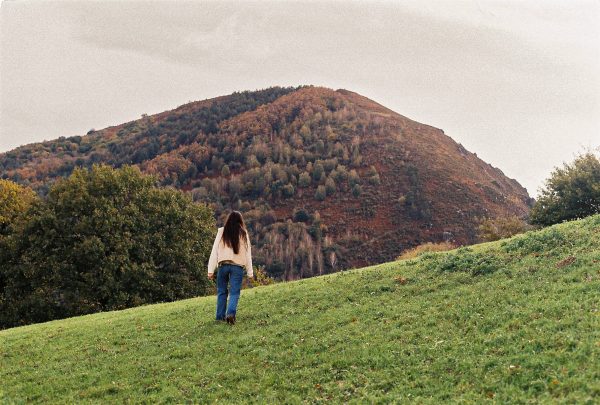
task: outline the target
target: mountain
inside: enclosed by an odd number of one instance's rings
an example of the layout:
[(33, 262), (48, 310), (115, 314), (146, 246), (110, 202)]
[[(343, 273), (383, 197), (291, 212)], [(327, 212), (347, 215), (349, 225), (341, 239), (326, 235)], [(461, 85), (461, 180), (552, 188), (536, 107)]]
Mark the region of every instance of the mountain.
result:
[(72, 318), (0, 331), (0, 398), (6, 403), (301, 403), (305, 402), (362, 403), (483, 403), (490, 400), (499, 403), (595, 403), (599, 393), (600, 356), (598, 306), (600, 302), (600, 215), (495, 242), (383, 265), (242, 291), (235, 327), (214, 321), (215, 297), (205, 297)]
[(3, 177), (31, 186), (43, 194), (54, 180), (70, 173), (74, 167), (103, 163), (115, 166), (127, 164), (137, 165), (145, 172), (156, 175), (161, 185), (176, 187), (191, 193), (194, 199), (212, 205), (220, 222), (231, 208), (243, 211), (252, 235), (256, 263), (264, 265), (272, 276), (288, 280), (392, 260), (404, 250), (427, 241), (451, 240), (458, 244), (470, 244), (476, 241), (476, 225), (481, 218), (511, 215), (526, 216), (532, 201), (524, 188), (444, 134), (442, 130), (416, 122), (351, 91), (305, 86), (296, 88), (273, 88), (251, 92), (241, 92), (213, 99), (189, 103), (172, 110), (101, 130), (91, 130), (85, 135), (26, 145), (0, 155), (0, 169)]

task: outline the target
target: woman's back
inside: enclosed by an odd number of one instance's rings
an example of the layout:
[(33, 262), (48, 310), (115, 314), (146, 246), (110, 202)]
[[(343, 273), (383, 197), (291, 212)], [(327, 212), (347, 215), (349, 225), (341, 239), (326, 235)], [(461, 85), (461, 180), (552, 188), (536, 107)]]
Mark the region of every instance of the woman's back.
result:
[(246, 239), (240, 237), (239, 244), (238, 253), (235, 253), (233, 247), (227, 245), (223, 239), (224, 227), (219, 227), (216, 238), (219, 242), (217, 248), (217, 261), (220, 262), (225, 260), (229, 260), (241, 265), (245, 266), (250, 258), (251, 259), (249, 252), (248, 244)]
[(212, 249), (208, 265), (208, 274), (210, 278), (219, 264), (224, 261), (231, 262), (245, 268), (248, 277), (253, 277), (253, 271), (250, 239), (248, 234), (244, 229), (244, 233), (239, 233), (239, 240), (236, 254), (234, 243), (226, 243), (226, 238), (224, 237), (225, 227), (220, 227), (218, 229)]

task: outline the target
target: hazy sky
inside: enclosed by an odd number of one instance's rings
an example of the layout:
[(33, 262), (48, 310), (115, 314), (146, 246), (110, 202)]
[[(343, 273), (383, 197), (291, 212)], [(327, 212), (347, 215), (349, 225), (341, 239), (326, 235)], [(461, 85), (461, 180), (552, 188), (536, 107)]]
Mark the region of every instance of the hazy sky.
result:
[(533, 195), (555, 165), (571, 160), (576, 152), (600, 146), (600, 1), (526, 1), (308, 2), (159, 2), (123, 1), (83, 2), (2, 1), (0, 16), (0, 153), (26, 143), (79, 134), (135, 119), (143, 113), (156, 113), (195, 100), (276, 85), (311, 84), (356, 91), (414, 120), (441, 128), (458, 142), (520, 182)]

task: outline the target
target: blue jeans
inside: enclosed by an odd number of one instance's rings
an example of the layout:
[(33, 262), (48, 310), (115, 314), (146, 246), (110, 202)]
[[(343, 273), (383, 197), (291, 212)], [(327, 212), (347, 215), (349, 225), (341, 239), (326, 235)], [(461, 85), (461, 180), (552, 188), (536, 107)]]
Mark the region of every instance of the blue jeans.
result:
[[(217, 273), (217, 298), (216, 319), (221, 320), (225, 319), (227, 308), (227, 315), (235, 315), (240, 294), (244, 272), (244, 268), (240, 266), (228, 264), (223, 264), (219, 269)], [(228, 281), (230, 285), (229, 298), (229, 305), (227, 306), (228, 284)]]

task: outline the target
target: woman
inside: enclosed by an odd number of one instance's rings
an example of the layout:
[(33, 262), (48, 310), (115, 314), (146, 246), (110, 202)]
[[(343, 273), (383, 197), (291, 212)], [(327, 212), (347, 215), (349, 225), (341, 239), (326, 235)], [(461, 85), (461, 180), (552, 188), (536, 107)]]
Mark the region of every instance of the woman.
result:
[[(226, 320), (228, 324), (235, 325), (235, 318), (244, 272), (246, 272), (249, 278), (253, 278), (253, 272), (250, 240), (241, 213), (236, 210), (229, 214), (224, 227), (219, 228), (213, 245), (208, 265), (208, 278), (213, 280), (215, 268), (219, 267), (217, 273), (217, 297), (216, 320)], [(229, 303), (227, 307), (228, 283), (230, 284)]]

